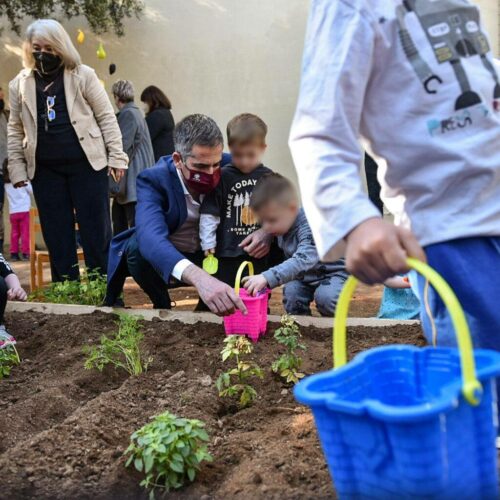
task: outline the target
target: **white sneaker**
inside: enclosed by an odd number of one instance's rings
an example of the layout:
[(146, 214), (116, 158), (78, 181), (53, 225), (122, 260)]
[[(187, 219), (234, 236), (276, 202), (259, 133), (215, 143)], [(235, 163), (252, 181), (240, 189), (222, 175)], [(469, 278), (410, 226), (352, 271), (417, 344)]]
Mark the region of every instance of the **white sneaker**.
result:
[(11, 345), (15, 345), (17, 343), (16, 342), (15, 338), (8, 333), (5, 327), (5, 325), (0, 325), (0, 349), (6, 348), (7, 347)]

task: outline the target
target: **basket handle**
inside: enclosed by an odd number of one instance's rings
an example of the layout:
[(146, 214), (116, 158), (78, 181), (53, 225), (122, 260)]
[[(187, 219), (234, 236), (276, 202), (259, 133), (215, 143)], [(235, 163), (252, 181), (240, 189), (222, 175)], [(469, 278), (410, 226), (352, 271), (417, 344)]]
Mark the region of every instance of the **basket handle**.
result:
[[(481, 399), (482, 387), (476, 377), (473, 350), (468, 325), (462, 308), (454, 292), (447, 283), (436, 271), (426, 264), (414, 258), (407, 258), (407, 265), (421, 274), (430, 282), (445, 304), (450, 314), (457, 338), (460, 355), (462, 378), (462, 392), (466, 400), (472, 405), (478, 405)], [(349, 304), (358, 282), (354, 276), (350, 276), (347, 281), (340, 295), (336, 310), (333, 334), (333, 357), (334, 367), (338, 368), (346, 364), (347, 360), (346, 339), (346, 327)]]
[(248, 266), (249, 273), (250, 277), (254, 275), (254, 267), (252, 262), (248, 261), (244, 261), (240, 266), (237, 272), (235, 282), (235, 287), (234, 287), (236, 295), (239, 296), (239, 293), (241, 284), (241, 280), (242, 274), (246, 266), (247, 267)]

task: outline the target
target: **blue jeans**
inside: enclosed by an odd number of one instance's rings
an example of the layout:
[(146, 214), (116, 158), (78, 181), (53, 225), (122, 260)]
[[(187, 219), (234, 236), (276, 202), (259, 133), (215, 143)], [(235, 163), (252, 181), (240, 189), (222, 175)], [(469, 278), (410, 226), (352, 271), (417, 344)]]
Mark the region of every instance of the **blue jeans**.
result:
[(310, 305), (314, 300), (318, 311), (322, 316), (333, 317), (334, 315), (339, 295), (348, 276), (348, 272), (340, 271), (323, 279), (311, 282), (307, 282), (296, 280), (289, 282), (284, 286), (283, 295), (283, 304), (285, 309), (288, 314), (299, 315), (311, 315)]
[[(455, 292), (465, 312), (475, 348), (484, 348), (500, 351), (500, 237), (481, 237), (461, 239), (427, 246), (425, 249), (429, 265), (441, 274)], [(456, 346), (455, 332), (449, 315), (444, 305), (431, 286), (429, 288), (429, 304), (437, 330), (437, 344), (443, 346)], [(423, 304), (425, 278), (418, 276), (418, 290), (421, 301), (421, 313), (423, 329), (428, 341), (432, 341), (431, 325)]]

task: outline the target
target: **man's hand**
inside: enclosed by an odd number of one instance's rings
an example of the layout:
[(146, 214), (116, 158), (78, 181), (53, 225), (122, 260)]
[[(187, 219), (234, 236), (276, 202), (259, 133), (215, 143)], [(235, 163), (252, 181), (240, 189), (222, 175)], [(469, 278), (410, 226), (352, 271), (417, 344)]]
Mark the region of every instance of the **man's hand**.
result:
[(113, 168), (109, 167), (108, 170), (108, 175), (112, 176), (115, 182), (119, 182), (123, 177), (125, 175), (126, 169)]
[(204, 256), (207, 257), (211, 254), (214, 255), (215, 253), (215, 248), (211, 249), (209, 249), (204, 251)]
[(256, 296), (258, 292), (264, 289), (269, 285), (266, 279), (262, 273), (258, 275), (244, 277), (242, 281), (247, 292), (253, 296)]
[(21, 287), (20, 286), (18, 287), (10, 288), (7, 292), (7, 296), (8, 300), (15, 301), (26, 301), (27, 299), (27, 294), (25, 290)]
[(398, 274), (405, 273), (409, 270), (406, 261), (407, 257), (413, 257), (426, 262), (425, 253), (410, 230), (395, 226), (378, 218), (373, 218), (363, 222), (356, 227), (347, 235), (346, 264), (347, 270), (362, 281), (368, 284), (380, 283)]
[(246, 237), (239, 245), (239, 246), (252, 257), (258, 259), (262, 258), (269, 253), (272, 240), (272, 236), (268, 234), (261, 228)]
[(194, 265), (189, 265), (182, 274), (182, 281), (192, 285), (197, 289), (200, 297), (212, 312), (220, 316), (224, 316), (232, 314), (237, 309), (244, 313), (242, 314), (247, 314), (247, 310), (243, 302), (235, 293), (233, 288), (211, 276), (201, 269)]
[(24, 187), (28, 185), (28, 181), (22, 181), (18, 182), (14, 184), (14, 188), (19, 188)]

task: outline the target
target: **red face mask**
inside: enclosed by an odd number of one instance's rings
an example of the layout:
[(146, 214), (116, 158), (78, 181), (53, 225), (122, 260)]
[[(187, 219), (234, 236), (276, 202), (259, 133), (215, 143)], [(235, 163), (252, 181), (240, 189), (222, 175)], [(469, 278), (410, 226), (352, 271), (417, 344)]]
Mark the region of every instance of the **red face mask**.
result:
[(189, 173), (189, 178), (187, 178), (183, 175), (187, 186), (191, 189), (199, 194), (207, 194), (214, 190), (219, 183), (221, 175), (220, 167), (216, 168), (212, 174), (206, 173), (207, 172), (194, 171), (185, 165), (186, 169)]

